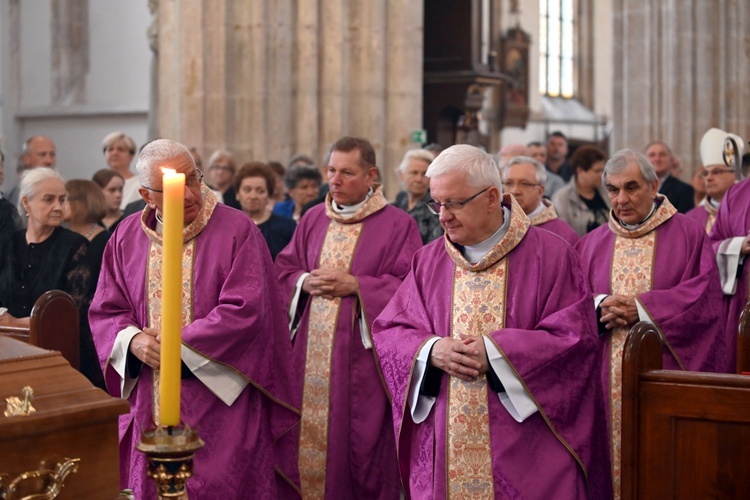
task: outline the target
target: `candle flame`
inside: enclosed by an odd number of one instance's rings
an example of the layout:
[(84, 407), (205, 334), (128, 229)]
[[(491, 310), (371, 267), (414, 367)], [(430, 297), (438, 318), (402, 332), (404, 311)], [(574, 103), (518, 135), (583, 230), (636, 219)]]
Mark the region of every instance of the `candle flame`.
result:
[(163, 175), (174, 175), (176, 174), (176, 170), (174, 169), (164, 167), (160, 167), (163, 173)]

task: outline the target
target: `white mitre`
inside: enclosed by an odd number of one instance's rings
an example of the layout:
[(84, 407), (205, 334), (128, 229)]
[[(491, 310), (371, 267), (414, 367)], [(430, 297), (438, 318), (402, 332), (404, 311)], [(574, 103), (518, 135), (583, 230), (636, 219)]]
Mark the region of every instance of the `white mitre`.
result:
[(707, 167), (711, 165), (725, 165), (723, 154), (725, 146), (725, 139), (731, 137), (735, 142), (739, 151), (739, 156), (742, 156), (744, 148), (744, 142), (742, 138), (734, 134), (729, 133), (717, 128), (711, 128), (702, 137), (700, 145), (700, 154), (703, 166)]

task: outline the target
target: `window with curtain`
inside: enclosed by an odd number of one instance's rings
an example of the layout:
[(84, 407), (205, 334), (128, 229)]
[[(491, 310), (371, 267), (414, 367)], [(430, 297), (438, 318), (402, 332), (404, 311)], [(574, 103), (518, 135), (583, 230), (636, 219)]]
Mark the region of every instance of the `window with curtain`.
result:
[(574, 54), (575, 40), (574, 24), (575, 0), (540, 0), (540, 29), (539, 90), (541, 94), (553, 97), (571, 98), (575, 96)]

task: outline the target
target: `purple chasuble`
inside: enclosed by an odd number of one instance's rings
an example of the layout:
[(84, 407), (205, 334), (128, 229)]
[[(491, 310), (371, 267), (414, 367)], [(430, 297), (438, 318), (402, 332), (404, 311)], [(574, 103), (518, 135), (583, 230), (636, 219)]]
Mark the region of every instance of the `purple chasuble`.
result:
[(705, 207), (701, 204), (688, 211), (685, 215), (687, 218), (692, 220), (699, 224), (705, 230), (709, 215)]
[(543, 229), (559, 236), (566, 241), (573, 247), (580, 239), (579, 235), (575, 231), (569, 224), (561, 219), (557, 218), (535, 226), (536, 227)]
[[(220, 204), (212, 208), (204, 188), (204, 206), (199, 217), (186, 231), (198, 223), (204, 225), (195, 238), (193, 294), (193, 322), (182, 329), (182, 342), (191, 349), (235, 371), (250, 382), (229, 407), (196, 378), (191, 376), (182, 379), (181, 420), (198, 431), (206, 445), (195, 454), (195, 475), (187, 483), (190, 498), (298, 498), (299, 479), (296, 462), (296, 435), (300, 415), (295, 407), (299, 397), (292, 379), (291, 346), (271, 259), (264, 240), (254, 223), (241, 212)], [(134, 214), (119, 224), (106, 247), (99, 283), (89, 314), (92, 332), (110, 393), (120, 397), (120, 377), (108, 362), (117, 333), (132, 325), (140, 329), (149, 326), (146, 282), (149, 271), (146, 267), (151, 240), (144, 227), (154, 229), (156, 223), (153, 211), (146, 209), (143, 214)], [(154, 481), (146, 477), (146, 456), (135, 449), (142, 432), (153, 427), (153, 370), (145, 364), (128, 399), (132, 410), (120, 419), (121, 486), (131, 488), (139, 499), (156, 498)]]
[[(750, 233), (750, 178), (732, 186), (726, 193), (720, 205), (715, 223), (710, 234), (715, 252), (724, 240), (735, 238), (746, 238)], [(733, 359), (736, 359), (736, 341), (738, 333), (739, 317), (749, 297), (750, 281), (750, 258), (746, 255), (744, 263), (740, 265), (737, 271), (733, 269), (728, 272), (738, 272), (735, 294), (723, 296), (724, 310), (726, 320), (727, 338), (732, 339)]]
[[(713, 252), (705, 230), (684, 215), (677, 213), (655, 228), (656, 240), (653, 261), (653, 282), (651, 290), (637, 296), (663, 333), (685, 370), (726, 373), (730, 371), (734, 360), (732, 340), (724, 334), (724, 319), (721, 309), (721, 294), (718, 270)], [(611, 293), (611, 268), (614, 244), (616, 237), (608, 225), (602, 225), (583, 238), (576, 247), (581, 257), (581, 262), (588, 282), (594, 296)], [(681, 366), (665, 346), (663, 353), (664, 369), (679, 370)], [(603, 376), (608, 380), (609, 362), (603, 364)]]
[[(325, 470), (325, 498), (336, 498), (398, 499), (400, 486), (389, 401), (373, 351), (364, 348), (361, 338), (358, 309), (362, 308), (369, 328), (386, 305), (406, 275), (412, 256), (423, 244), (414, 219), (405, 212), (386, 203), (384, 207), (361, 220), (362, 226), (349, 272), (358, 279), (359, 295), (342, 297), (331, 353), (328, 439)], [(331, 220), (327, 214), (330, 203), (330, 194), (327, 201), (309, 210), (301, 220), (290, 243), (277, 257), (275, 262), (286, 303), (290, 303), (295, 290), (295, 285), (301, 274), (318, 268), (320, 255)], [(301, 313), (300, 325), (293, 342), (293, 353), (298, 386), (303, 387), (307, 352), (308, 326), (311, 320), (309, 297), (303, 291), (298, 309)]]
[[(573, 249), (546, 231), (531, 226), (516, 247), (490, 265), (489, 270), (508, 258), (505, 328), (485, 333), (498, 347), (522, 382), (527, 393), (540, 409), (520, 424), (511, 416), (493, 391), (488, 391), (488, 409), (493, 482), (496, 498), (588, 498), (607, 499), (612, 497), (608, 447), (599, 377), (602, 346), (596, 336), (592, 300)], [(456, 266), (445, 247), (453, 244), (445, 237), (429, 244), (417, 253), (404, 283), (374, 324), (374, 341), (385, 379), (392, 396), (394, 422), (402, 480), (409, 498), (447, 499), (447, 406), (449, 378), (443, 373), (439, 396), (425, 421), (415, 425), (406, 402), (418, 351), (431, 337), (451, 337), (453, 279)], [(526, 217), (515, 202), (512, 217)]]

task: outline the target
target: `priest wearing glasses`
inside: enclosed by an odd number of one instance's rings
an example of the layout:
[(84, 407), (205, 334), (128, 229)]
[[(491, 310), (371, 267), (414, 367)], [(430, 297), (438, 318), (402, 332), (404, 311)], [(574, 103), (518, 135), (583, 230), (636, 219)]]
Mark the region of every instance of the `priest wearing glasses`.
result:
[(445, 237), (426, 245), (416, 254), (403, 285), (375, 322), (373, 336), (382, 370), (390, 392), (401, 475), (407, 498), (474, 498), (479, 491), (483, 498), (558, 498), (563, 491), (566, 498), (611, 498), (611, 486), (600, 382), (601, 344), (597, 337), (590, 295), (573, 248), (555, 235), (531, 225), (529, 217), (510, 194), (503, 195), (500, 174), (492, 157), (474, 146), (456, 144), (440, 154), (427, 170), (433, 200), (429, 205), (445, 230)]

